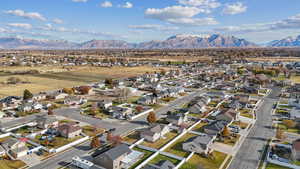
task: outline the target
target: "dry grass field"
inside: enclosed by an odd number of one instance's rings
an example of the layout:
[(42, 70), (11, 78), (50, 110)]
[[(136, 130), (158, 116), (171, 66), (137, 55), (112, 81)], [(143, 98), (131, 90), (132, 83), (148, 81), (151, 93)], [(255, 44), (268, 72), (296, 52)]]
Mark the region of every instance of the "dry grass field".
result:
[(251, 61), (267, 61), (276, 62), (280, 61), (285, 62), (299, 62), (300, 60), (300, 58), (298, 57), (260, 57), (256, 58), (245, 58), (246, 60)]
[[(160, 68), (156, 68), (143, 66), (144, 67), (115, 67), (111, 68), (95, 67), (74, 67), (68, 71), (61, 67), (9, 67), (6, 69), (2, 68), (2, 73), (0, 73), (0, 82), (6, 82), (9, 77), (17, 77), (24, 81), (29, 82), (29, 83), (13, 85), (0, 84), (0, 97), (11, 95), (22, 95), (24, 89), (28, 89), (34, 93), (37, 93), (41, 91), (45, 91), (57, 89), (65, 87), (70, 87), (78, 85), (83, 85), (88, 83), (95, 82), (102, 80), (106, 78), (124, 78), (139, 75), (148, 72), (160, 71)], [(38, 74), (16, 75), (9, 73), (3, 73), (3, 71), (12, 71), (10, 72), (19, 71), (31, 70), (33, 69), (39, 70), (42, 73)]]

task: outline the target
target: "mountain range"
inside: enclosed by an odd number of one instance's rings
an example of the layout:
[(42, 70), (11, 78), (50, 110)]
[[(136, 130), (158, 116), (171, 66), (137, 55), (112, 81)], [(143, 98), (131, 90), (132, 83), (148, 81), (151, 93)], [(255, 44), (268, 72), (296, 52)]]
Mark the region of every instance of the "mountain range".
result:
[[(218, 34), (206, 35), (191, 35), (182, 34), (178, 35), (172, 36), (165, 40), (159, 41), (151, 41), (139, 43), (131, 43), (121, 40), (93, 40), (81, 43), (75, 43), (67, 41), (61, 40), (43, 40), (27, 39), (12, 37), (6, 37), (0, 38), (0, 49), (187, 49), (206, 48), (210, 48), (241, 47), (258, 47), (260, 46), (247, 40), (238, 38), (234, 36), (226, 36)], [(290, 37), (280, 40), (276, 40), (271, 42), (266, 45), (269, 47), (300, 47), (300, 36), (294, 38)]]

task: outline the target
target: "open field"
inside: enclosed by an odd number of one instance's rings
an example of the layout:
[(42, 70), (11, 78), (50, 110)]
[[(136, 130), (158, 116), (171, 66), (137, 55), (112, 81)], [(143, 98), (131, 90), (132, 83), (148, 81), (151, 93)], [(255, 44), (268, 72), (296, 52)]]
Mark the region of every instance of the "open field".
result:
[(276, 62), (280, 61), (287, 62), (299, 62), (300, 60), (300, 58), (298, 57), (259, 57), (255, 58), (245, 58), (246, 60), (251, 61), (269, 61)]
[(2, 159), (1, 161), (0, 159), (0, 168), (3, 169), (18, 169), (25, 166), (26, 164), (23, 162), (18, 160), (16, 161)]
[[(13, 85), (1, 84), (0, 87), (0, 97), (3, 97), (11, 95), (22, 95), (24, 89), (27, 89), (34, 93), (39, 93), (37, 92), (44, 91), (53, 90), (65, 87), (70, 87), (79, 85), (83, 85), (88, 83), (95, 82), (109, 78), (124, 78), (139, 75), (148, 72), (160, 71), (159, 68), (148, 67), (142, 66), (144, 67), (115, 67), (111, 68), (97, 67), (78, 67), (70, 69), (70, 71), (67, 71), (61, 67), (48, 67), (48, 71), (46, 72), (47, 67), (10, 67), (5, 68), (5, 71), (9, 71), (13, 72), (18, 71), (38, 70), (43, 73), (37, 74), (15, 75), (13, 73), (1, 72), (0, 75), (0, 82), (6, 82), (9, 77), (17, 77), (24, 81), (29, 83), (25, 83)], [(4, 68), (1, 69), (4, 70)]]

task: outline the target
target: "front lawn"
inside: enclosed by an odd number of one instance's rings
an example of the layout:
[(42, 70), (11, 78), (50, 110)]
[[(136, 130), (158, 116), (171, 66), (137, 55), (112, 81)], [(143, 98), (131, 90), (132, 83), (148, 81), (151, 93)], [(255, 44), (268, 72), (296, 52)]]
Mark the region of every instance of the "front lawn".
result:
[(122, 138), (123, 141), (129, 143), (133, 144), (134, 143), (140, 139), (140, 137), (139, 132), (134, 132), (130, 134), (125, 137)]
[(197, 135), (191, 133), (187, 133), (166, 149), (165, 152), (171, 153), (177, 155), (177, 156), (186, 157), (191, 153), (189, 152), (187, 152), (182, 149), (182, 143), (183, 143), (187, 140), (192, 137), (197, 136)]
[(241, 116), (246, 117), (252, 119), (253, 119), (253, 114), (251, 113), (240, 113)]
[(274, 164), (268, 163), (267, 162), (266, 169), (291, 169), (286, 167), (285, 167)]
[(240, 135), (236, 134), (237, 135), (223, 138), (223, 140), (217, 140), (217, 142), (218, 142), (232, 146), (234, 146), (239, 139), (240, 137)]
[(167, 133), (164, 137), (165, 137), (164, 139), (162, 138), (157, 141), (153, 143), (145, 141), (141, 144), (144, 146), (145, 146), (157, 149), (161, 148), (161, 147), (170, 141), (179, 134), (176, 134), (178, 133), (172, 131), (172, 132)]
[(161, 161), (166, 160), (167, 160), (173, 163), (175, 166), (180, 163), (180, 160), (179, 160), (172, 158), (169, 157), (164, 155), (158, 154), (160, 155), (158, 155), (148, 163), (155, 164), (156, 164)]
[(203, 122), (200, 123), (193, 128), (194, 131), (201, 132), (205, 132), (203, 130), (203, 126), (207, 125), (209, 123)]
[(299, 134), (300, 133), (299, 129), (295, 128), (297, 127), (293, 128), (289, 128), (283, 124), (282, 123), (278, 123), (278, 128), (282, 129), (283, 131), (288, 132)]
[(242, 129), (243, 129), (247, 128), (248, 124), (249, 123), (245, 123), (238, 121), (236, 121), (231, 124), (237, 126), (238, 126)]
[(219, 168), (225, 159), (227, 155), (223, 153), (215, 151), (208, 157), (204, 157), (200, 155), (196, 154), (193, 155), (190, 160), (180, 167), (180, 169), (197, 169), (199, 165), (205, 169), (219, 169)]
[(23, 162), (19, 160), (14, 160), (16, 161), (11, 160), (1, 159), (0, 162), (1, 169), (18, 169), (23, 167), (27, 165)]
[(69, 139), (64, 137), (58, 136), (59, 137), (55, 137), (54, 136), (53, 141), (49, 141), (47, 144), (47, 141), (39, 139), (43, 136), (39, 135), (33, 140), (33, 141), (38, 143), (51, 149), (52, 148), (58, 148), (62, 146), (66, 145), (79, 139), (83, 138), (83, 136), (79, 136), (72, 138)]
[(86, 125), (88, 126), (83, 126), (82, 128), (82, 132), (89, 136), (93, 136), (104, 133), (105, 130), (103, 129), (97, 129), (92, 126)]

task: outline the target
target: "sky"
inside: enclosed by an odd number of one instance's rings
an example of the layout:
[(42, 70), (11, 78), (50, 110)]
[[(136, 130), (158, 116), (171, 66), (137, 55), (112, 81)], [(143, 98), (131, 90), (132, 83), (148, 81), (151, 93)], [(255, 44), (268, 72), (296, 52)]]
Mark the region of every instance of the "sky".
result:
[(94, 39), (117, 40), (124, 40), (130, 42), (140, 42), (152, 40), (163, 40), (171, 36), (179, 34), (193, 34), (202, 35), (218, 33), (218, 34), (231, 35), (257, 43), (263, 43), (284, 38), (290, 36), (294, 37), (300, 35), (300, 0), (1, 0), (0, 11), (0, 37), (17, 37), (39, 39), (66, 40), (74, 42), (82, 42)]

